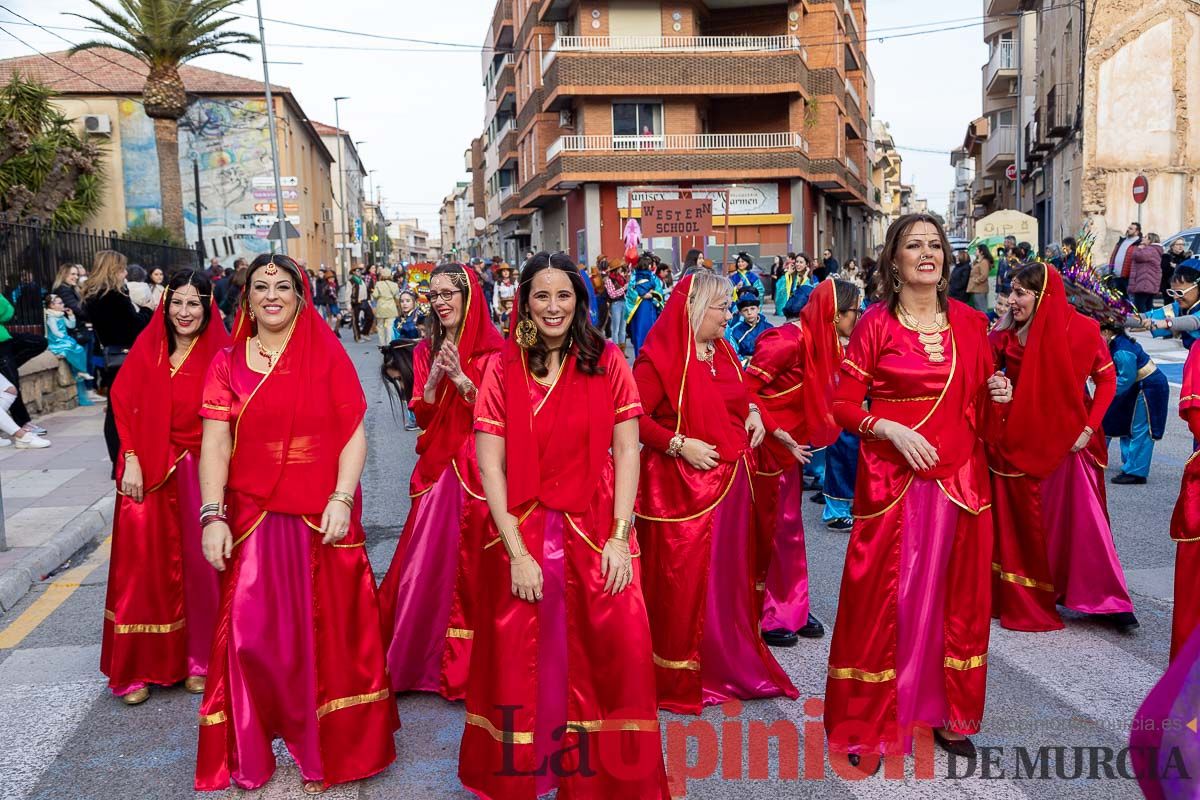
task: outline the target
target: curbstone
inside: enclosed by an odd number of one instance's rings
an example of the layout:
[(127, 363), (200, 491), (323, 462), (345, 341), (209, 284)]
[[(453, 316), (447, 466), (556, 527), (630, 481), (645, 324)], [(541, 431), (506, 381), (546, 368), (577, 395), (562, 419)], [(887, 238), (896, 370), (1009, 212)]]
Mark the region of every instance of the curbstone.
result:
[(115, 496), (111, 495), (99, 500), (68, 522), (45, 543), (35, 548), (0, 575), (0, 610), (9, 611), (25, 596), (32, 587), (91, 541), (102, 538), (110, 532), (115, 505)]

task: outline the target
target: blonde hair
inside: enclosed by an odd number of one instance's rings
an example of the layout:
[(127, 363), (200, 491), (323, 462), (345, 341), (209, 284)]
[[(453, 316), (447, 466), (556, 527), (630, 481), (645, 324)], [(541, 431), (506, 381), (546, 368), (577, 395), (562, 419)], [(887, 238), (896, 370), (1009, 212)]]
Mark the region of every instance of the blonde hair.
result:
[(707, 310), (718, 298), (723, 296), (728, 302), (732, 296), (732, 286), (727, 278), (714, 272), (694, 272), (691, 277), (692, 281), (688, 298), (688, 314), (693, 333), (697, 332)]
[(73, 263), (66, 263), (61, 266), (58, 271), (52, 285), (52, 289), (57, 289), (67, 283), (70, 272), (76, 269), (77, 265)]
[(83, 289), (82, 296), (85, 300), (113, 291), (128, 293), (125, 285), (128, 262), (126, 256), (116, 251), (110, 250), (102, 250), (95, 254), (93, 265), (89, 278)]

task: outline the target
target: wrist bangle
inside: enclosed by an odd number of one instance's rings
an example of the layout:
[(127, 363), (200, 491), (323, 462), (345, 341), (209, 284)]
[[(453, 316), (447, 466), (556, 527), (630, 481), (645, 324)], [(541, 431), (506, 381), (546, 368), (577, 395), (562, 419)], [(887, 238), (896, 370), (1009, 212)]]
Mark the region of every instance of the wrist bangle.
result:
[(749, 409), (749, 413), (760, 413), (758, 405), (754, 403), (749, 403), (748, 405)]
[(125, 460), (136, 457), (136, 452), (133, 450), (126, 450), (122, 455)]
[(628, 543), (632, 526), (632, 521), (624, 519), (614, 519), (613, 526), (610, 535), (611, 539)]
[(200, 520), (200, 525), (202, 530), (206, 528), (210, 525), (218, 522), (227, 523), (228, 521), (226, 516), (219, 514), (212, 514)]
[(517, 543), (515, 548), (506, 537), (500, 537), (511, 562), (530, 555), (524, 544), (522, 536), (518, 528), (514, 528), (510, 533)]
[(348, 493), (339, 491), (334, 491), (328, 498), (328, 502), (340, 502), (344, 504), (353, 511), (355, 501), (354, 496)]
[(666, 453), (669, 457), (678, 458), (681, 454), (682, 448), (685, 442), (685, 437), (681, 434), (677, 434), (671, 438)]
[(1089, 436), (1094, 435), (1095, 432), (1093, 428), (1090, 426), (1085, 425), (1083, 431), (1086, 432)]

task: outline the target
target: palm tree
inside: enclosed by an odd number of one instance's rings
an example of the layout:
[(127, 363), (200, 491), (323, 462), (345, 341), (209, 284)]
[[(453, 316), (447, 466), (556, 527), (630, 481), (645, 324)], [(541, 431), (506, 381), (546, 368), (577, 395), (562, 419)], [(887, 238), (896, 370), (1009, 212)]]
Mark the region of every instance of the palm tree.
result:
[(75, 15), (90, 23), (91, 28), (112, 37), (116, 42), (93, 40), (73, 46), (71, 53), (94, 48), (112, 48), (136, 57), (149, 68), (143, 92), (144, 112), (153, 120), (162, 200), (163, 226), (185, 239), (181, 180), (178, 152), (178, 121), (187, 113), (188, 99), (178, 67), (192, 59), (209, 54), (227, 54), (249, 59), (245, 54), (229, 49), (233, 45), (258, 43), (257, 36), (220, 29), (233, 18), (216, 16), (240, 0), (116, 0), (116, 7), (109, 7), (99, 0), (88, 0), (101, 14), (97, 17)]

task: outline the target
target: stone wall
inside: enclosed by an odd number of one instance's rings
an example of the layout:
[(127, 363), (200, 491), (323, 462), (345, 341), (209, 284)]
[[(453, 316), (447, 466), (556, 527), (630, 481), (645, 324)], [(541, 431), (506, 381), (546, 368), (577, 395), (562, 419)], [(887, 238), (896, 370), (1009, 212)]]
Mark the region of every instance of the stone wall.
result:
[(52, 412), (66, 410), (77, 407), (78, 401), (76, 382), (68, 365), (65, 360), (49, 352), (44, 352), (23, 365), (19, 370), (21, 396), (28, 411), (34, 417)]

